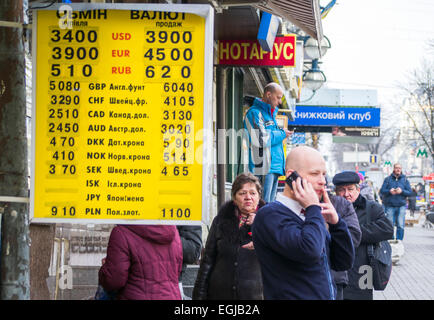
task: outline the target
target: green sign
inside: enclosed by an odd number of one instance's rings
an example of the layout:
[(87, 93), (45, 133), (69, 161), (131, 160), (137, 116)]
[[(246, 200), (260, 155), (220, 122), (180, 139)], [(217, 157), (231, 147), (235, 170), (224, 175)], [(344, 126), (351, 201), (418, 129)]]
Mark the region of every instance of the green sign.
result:
[(421, 149), (418, 150), (416, 157), (423, 157), (423, 155), (426, 159), (428, 156), (428, 154), (426, 149), (424, 148), (423, 150)]

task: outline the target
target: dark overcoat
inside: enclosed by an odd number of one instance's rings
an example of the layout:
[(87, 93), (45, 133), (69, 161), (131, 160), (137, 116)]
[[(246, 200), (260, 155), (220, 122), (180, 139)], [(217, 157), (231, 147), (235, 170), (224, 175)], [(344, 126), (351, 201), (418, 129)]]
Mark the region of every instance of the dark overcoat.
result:
[[(205, 246), (193, 292), (193, 300), (212, 300), (216, 299), (223, 300), (259, 300), (263, 299), (263, 290), (260, 266), (255, 251), (243, 248), (242, 245), (252, 241), (251, 230), (250, 226), (245, 225), (239, 228), (239, 219), (236, 212), (237, 208), (233, 201), (229, 201), (222, 206), (212, 223)], [(261, 199), (259, 207), (266, 205)]]
[[(362, 232), (362, 236), (360, 244), (356, 249), (356, 254), (353, 266), (348, 272), (349, 281), (348, 285), (344, 290), (344, 299), (353, 300), (373, 300), (373, 290), (369, 288), (365, 288), (367, 283), (365, 279), (367, 276), (366, 269), (360, 267), (369, 265), (367, 250), (368, 245), (377, 243), (384, 240), (388, 240), (393, 238), (393, 227), (390, 221), (384, 213), (383, 206), (374, 201), (366, 200), (363, 196), (359, 195), (358, 199), (353, 204), (357, 214), (359, 221), (360, 228)], [(370, 216), (370, 223), (368, 217), (368, 209)]]

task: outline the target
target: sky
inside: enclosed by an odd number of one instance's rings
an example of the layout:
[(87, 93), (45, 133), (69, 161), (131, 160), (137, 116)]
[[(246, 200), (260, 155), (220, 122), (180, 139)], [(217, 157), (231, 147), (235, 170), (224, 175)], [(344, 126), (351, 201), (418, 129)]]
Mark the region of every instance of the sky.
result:
[[(396, 85), (406, 83), (408, 73), (420, 67), (423, 57), (434, 59), (434, 48), (430, 50), (427, 44), (430, 40), (434, 40), (434, 0), (339, 0), (329, 13), (322, 21), (324, 35), (328, 37), (331, 43), (331, 47), (321, 60), (320, 68), (327, 76), (327, 88), (378, 89), (378, 103), (385, 107), (390, 107), (401, 101), (402, 97), (397, 96)], [(325, 6), (331, 0), (320, 0), (321, 5)]]

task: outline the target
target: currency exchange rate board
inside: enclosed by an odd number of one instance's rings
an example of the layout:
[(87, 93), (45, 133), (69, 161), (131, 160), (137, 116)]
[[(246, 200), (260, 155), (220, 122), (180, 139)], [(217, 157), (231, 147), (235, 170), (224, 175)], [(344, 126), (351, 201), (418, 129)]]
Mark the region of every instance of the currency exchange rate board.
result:
[(201, 133), (204, 129), (205, 103), (205, 18), (195, 13), (142, 10), (91, 9), (78, 11), (40, 10), (36, 12), (33, 54), (34, 64), (33, 154), (31, 215), (34, 222), (54, 222), (65, 221), (80, 222), (123, 221), (127, 223), (150, 223), (197, 222), (202, 220), (203, 176)]

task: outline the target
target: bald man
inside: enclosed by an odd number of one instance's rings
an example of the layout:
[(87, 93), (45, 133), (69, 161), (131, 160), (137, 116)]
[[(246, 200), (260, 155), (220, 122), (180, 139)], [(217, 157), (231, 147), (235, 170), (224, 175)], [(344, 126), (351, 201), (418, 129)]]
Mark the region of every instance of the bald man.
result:
[(275, 201), (264, 206), (257, 213), (252, 228), (253, 243), (261, 266), (265, 299), (336, 300), (336, 289), (330, 270), (342, 271), (350, 269), (354, 260), (354, 248), (347, 225), (340, 217), (331, 203), (325, 188), (326, 167), (324, 159), (317, 150), (305, 146), (294, 148), (289, 154), (286, 163), (286, 176), (289, 177), (295, 170), (301, 176), (290, 186), (286, 183), (283, 194), (278, 194)]
[(254, 102), (247, 112), (244, 121), (244, 128), (246, 129), (249, 143), (249, 171), (259, 178), (263, 187), (262, 197), (265, 202), (269, 202), (274, 201), (277, 191), (278, 177), (284, 174), (285, 159), (282, 142), (292, 133), (285, 128), (283, 130), (277, 125), (276, 118), (278, 107), (282, 102), (283, 90), (277, 83), (272, 82), (265, 86), (262, 99), (255, 98)]

